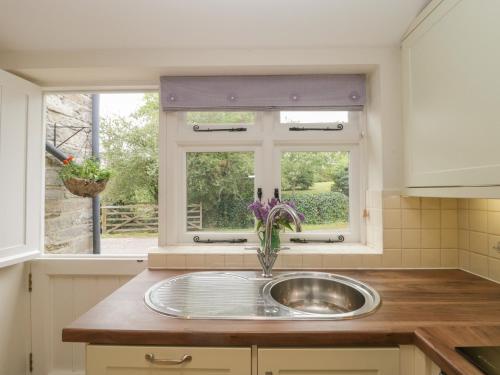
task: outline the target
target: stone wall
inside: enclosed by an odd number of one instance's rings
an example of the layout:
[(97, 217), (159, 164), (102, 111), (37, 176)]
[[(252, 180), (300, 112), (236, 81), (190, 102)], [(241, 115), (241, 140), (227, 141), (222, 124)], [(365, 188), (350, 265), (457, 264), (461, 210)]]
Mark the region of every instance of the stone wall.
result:
[[(58, 160), (46, 152), (45, 203), (45, 251), (49, 253), (92, 253), (92, 202), (90, 198), (83, 198), (75, 196), (68, 191), (64, 186), (58, 175), (61, 164)], [(91, 155), (91, 132), (92, 110), (92, 97), (88, 94), (52, 94), (46, 96), (46, 111), (45, 116), (47, 142), (54, 144), (54, 128), (56, 128), (56, 143), (59, 149), (68, 155), (73, 155), (77, 161)], [(81, 128), (83, 129), (62, 145), (59, 145)]]

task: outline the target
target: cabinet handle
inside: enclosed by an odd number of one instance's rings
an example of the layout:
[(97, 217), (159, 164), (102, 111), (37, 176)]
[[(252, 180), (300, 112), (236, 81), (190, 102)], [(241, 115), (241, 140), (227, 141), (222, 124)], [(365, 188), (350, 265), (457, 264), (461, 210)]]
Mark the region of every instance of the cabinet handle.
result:
[(146, 354), (145, 355), (145, 359), (149, 362), (153, 364), (166, 365), (178, 365), (189, 362), (193, 359), (191, 355), (184, 355), (181, 359), (177, 360), (173, 359), (156, 359), (154, 354), (152, 353), (148, 353)]

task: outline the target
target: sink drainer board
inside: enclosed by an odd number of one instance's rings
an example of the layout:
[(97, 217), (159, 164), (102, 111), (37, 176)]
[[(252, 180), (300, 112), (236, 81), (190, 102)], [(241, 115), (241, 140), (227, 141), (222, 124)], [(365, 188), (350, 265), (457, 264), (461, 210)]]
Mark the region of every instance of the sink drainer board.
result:
[(380, 305), (380, 298), (377, 292), (368, 285), (354, 279), (334, 274), (315, 272), (293, 272), (277, 273), (273, 279), (261, 277), (259, 272), (249, 271), (214, 271), (188, 273), (161, 281), (150, 288), (145, 295), (145, 305), (158, 312), (170, 316), (188, 319), (293, 320), (318, 320), (323, 319), (336, 320), (357, 318), (373, 312)]

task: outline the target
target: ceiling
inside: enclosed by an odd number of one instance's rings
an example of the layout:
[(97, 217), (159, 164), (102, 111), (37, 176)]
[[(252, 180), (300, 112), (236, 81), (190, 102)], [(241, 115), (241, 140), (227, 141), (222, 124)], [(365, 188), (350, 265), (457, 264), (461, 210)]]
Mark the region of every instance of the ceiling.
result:
[(428, 0), (35, 0), (0, 0), (0, 51), (83, 50), (87, 49), (216, 48), (309, 48), (394, 46), (398, 44), (403, 33)]

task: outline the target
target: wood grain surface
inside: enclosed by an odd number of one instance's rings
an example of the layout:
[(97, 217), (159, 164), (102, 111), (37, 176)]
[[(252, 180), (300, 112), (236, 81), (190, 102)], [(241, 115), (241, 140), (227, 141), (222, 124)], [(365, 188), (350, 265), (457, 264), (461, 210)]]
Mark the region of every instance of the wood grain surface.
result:
[(376, 312), (364, 318), (341, 321), (289, 321), (189, 320), (164, 316), (149, 309), (143, 302), (144, 294), (149, 287), (162, 279), (189, 272), (182, 270), (146, 270), (102, 301), (63, 330), (63, 341), (99, 344), (141, 345), (268, 346), (293, 347), (338, 346), (378, 346), (416, 344), (451, 375), (475, 374), (472, 367), (454, 351), (454, 346), (474, 345), (500, 345), (500, 285), (460, 270), (334, 270), (330, 272), (352, 277), (369, 284), (380, 293), (382, 304)]

